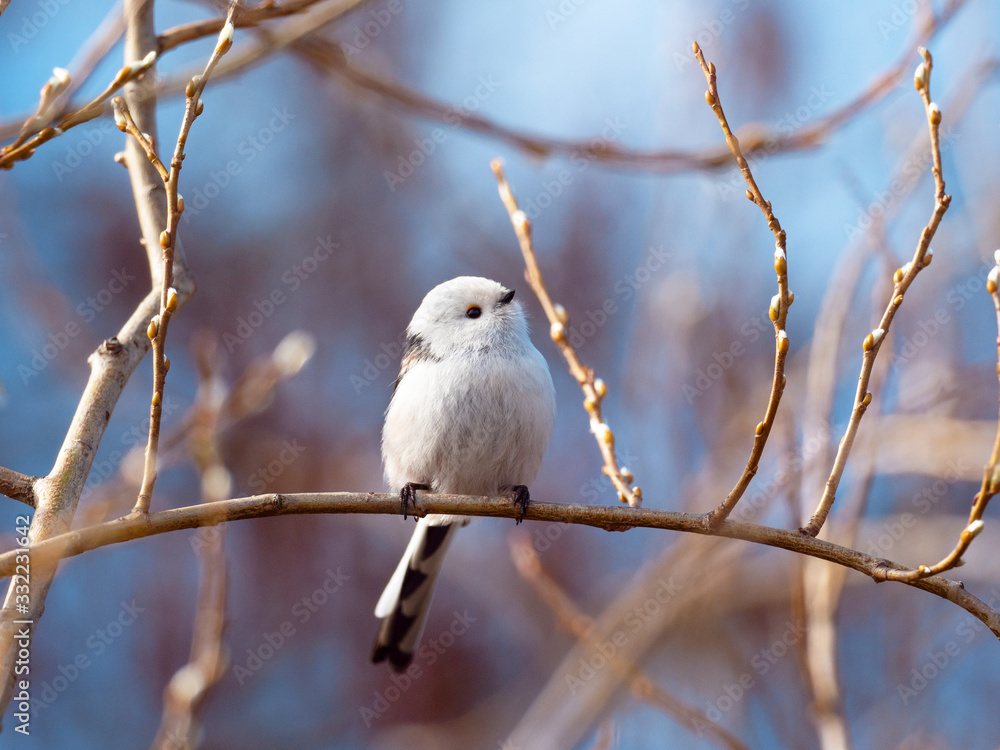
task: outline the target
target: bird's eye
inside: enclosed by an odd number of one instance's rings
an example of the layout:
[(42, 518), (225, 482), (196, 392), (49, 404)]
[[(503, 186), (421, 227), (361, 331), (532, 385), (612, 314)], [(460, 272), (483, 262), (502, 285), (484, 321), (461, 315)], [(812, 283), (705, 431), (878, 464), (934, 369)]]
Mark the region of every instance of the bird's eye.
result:
[(481, 317), (482, 311), (480, 307), (476, 305), (470, 305), (467, 309), (465, 314), (467, 318), (475, 319)]

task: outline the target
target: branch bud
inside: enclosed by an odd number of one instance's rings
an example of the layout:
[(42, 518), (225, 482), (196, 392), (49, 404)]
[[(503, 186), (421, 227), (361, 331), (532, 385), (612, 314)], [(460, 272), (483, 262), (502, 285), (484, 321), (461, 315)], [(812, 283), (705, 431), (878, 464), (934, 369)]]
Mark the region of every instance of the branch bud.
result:
[(928, 109), (928, 114), (931, 124), (935, 126), (940, 124), (942, 117), (941, 111), (935, 102), (931, 102)]

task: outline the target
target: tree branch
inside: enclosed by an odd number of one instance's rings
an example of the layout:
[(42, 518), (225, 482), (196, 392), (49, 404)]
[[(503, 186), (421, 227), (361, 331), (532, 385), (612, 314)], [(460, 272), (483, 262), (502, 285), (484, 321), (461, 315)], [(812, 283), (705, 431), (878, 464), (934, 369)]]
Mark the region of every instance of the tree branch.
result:
[(785, 328), (788, 309), (794, 298), (788, 287), (786, 251), (786, 234), (773, 212), (771, 203), (764, 199), (741, 148), (739, 141), (732, 132), (719, 98), (715, 66), (706, 60), (697, 42), (693, 44), (694, 54), (704, 73), (708, 86), (705, 98), (719, 122), (728, 147), (747, 184), (746, 197), (761, 210), (775, 239), (774, 268), (777, 275), (778, 293), (770, 301), (769, 316), (775, 329), (775, 356), (772, 385), (764, 417), (757, 425), (750, 456), (737, 483), (720, 505), (708, 514), (708, 524), (715, 525), (727, 518), (741, 498), (758, 470), (758, 465), (775, 420), (785, 386), (785, 363), (790, 346)]
[(0, 467), (0, 492), (10, 498), (21, 502), (33, 508), (35, 507), (35, 497), (34, 486), (39, 477), (28, 476), (4, 467)]
[(887, 333), (907, 291), (919, 272), (931, 263), (932, 253), (930, 243), (951, 201), (951, 196), (946, 194), (941, 164), (939, 131), (942, 118), (940, 108), (930, 97), (930, 77), (933, 57), (922, 46), (919, 51), (923, 59), (915, 71), (914, 84), (923, 101), (929, 130), (932, 159), (932, 172), (935, 182), (935, 205), (930, 219), (922, 231), (912, 259), (896, 271), (893, 278), (894, 286), (878, 327), (864, 338), (862, 366), (849, 424), (839, 445), (833, 466), (819, 503), (808, 524), (801, 530), (814, 537), (820, 532), (832, 506), (863, 416), (873, 397), (868, 388), (876, 358)]
[[(238, 498), (120, 519), (73, 531), (45, 540), (32, 540), (31, 553), (32, 564), (52, 566), (59, 560), (105, 546), (178, 530), (204, 527), (253, 518), (305, 514), (402, 514), (398, 494), (342, 493), (273, 494)], [(632, 527), (653, 528), (738, 539), (803, 554), (850, 568), (876, 580), (884, 580), (885, 569), (908, 570), (905, 566), (794, 531), (726, 519), (714, 529), (706, 526), (703, 515), (621, 506), (588, 506), (531, 502), (523, 519), (585, 525), (612, 531)], [(429, 514), (446, 514), (506, 518), (515, 518), (520, 511), (505, 499), (418, 493), (416, 505), (407, 511), (416, 518)], [(1000, 614), (965, 589), (963, 583), (932, 577), (903, 582), (952, 602), (977, 617), (1000, 639)], [(14, 574), (16, 550), (0, 554), (0, 577)]]
[(602, 403), (607, 391), (604, 381), (594, 377), (593, 369), (583, 365), (567, 336), (569, 324), (569, 315), (561, 305), (553, 303), (546, 287), (534, 252), (530, 219), (519, 208), (510, 186), (504, 175), (500, 158), (491, 161), (491, 168), (497, 180), (500, 196), (510, 218), (524, 258), (526, 279), (538, 298), (550, 323), (550, 337), (562, 354), (568, 365), (570, 373), (579, 384), (585, 397), (584, 406), (588, 414), (591, 432), (595, 437), (604, 462), (602, 471), (612, 481), (620, 500), (634, 507), (641, 506), (642, 492), (638, 485), (633, 485), (634, 477), (628, 469), (619, 465), (614, 449), (614, 434), (603, 418)]

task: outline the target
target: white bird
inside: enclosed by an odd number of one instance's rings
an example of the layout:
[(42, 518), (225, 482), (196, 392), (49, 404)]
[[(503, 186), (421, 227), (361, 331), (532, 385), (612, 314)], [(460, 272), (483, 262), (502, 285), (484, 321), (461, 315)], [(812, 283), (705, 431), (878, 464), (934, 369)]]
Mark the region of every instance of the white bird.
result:
[[(455, 494), (498, 496), (509, 492), (523, 513), (529, 503), (528, 485), (538, 473), (553, 428), (555, 409), (554, 390), (547, 363), (530, 341), (525, 314), (519, 302), (513, 300), (514, 291), (486, 278), (465, 276), (442, 283), (427, 294), (409, 324), (400, 372), (386, 413), (381, 442), (385, 476), (391, 490), (400, 492), (404, 513), (416, 490)], [(376, 605), (375, 615), (383, 619), (370, 654), (373, 662), (387, 660), (397, 672), (409, 667), (419, 644), (443, 557), (458, 528), (467, 524), (471, 518), (451, 515), (429, 515), (421, 518), (400, 562)]]

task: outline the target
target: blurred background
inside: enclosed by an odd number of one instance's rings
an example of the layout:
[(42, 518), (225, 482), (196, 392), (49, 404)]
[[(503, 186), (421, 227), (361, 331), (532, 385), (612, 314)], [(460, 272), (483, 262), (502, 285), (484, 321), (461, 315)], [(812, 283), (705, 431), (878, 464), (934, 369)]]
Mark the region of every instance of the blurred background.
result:
[[(931, 93), (942, 109), (943, 174), (954, 200), (932, 245), (935, 261), (913, 285), (875, 368), (876, 404), (866, 417), (825, 536), (906, 564), (937, 561), (961, 531), (997, 426), (996, 320), (984, 283), (1000, 240), (1000, 106), (996, 70), (1000, 9), (993, 1), (805, 4), (784, 1), (471, 3), (382, 0), (360, 3), (315, 33), (344, 50), (340, 65), (323, 65), (301, 48), (281, 49), (210, 83), (189, 140), (180, 191), (187, 203), (180, 234), (199, 292), (171, 323), (164, 431), (174, 436), (155, 489), (154, 511), (200, 502), (202, 485), (187, 448), (196, 444), (197, 404), (240, 391), (287, 336), (312, 358), (295, 374), (267, 384), (212, 432), (236, 497), (263, 492), (383, 491), (378, 440), (407, 322), (428, 289), (458, 274), (486, 275), (518, 291), (554, 376), (559, 408), (554, 438), (532, 497), (562, 503), (615, 504), (581, 401), (523, 276), (523, 263), (488, 162), (497, 155), (534, 226), (537, 254), (552, 296), (568, 309), (579, 356), (609, 384), (604, 413), (649, 508), (703, 512), (716, 506), (740, 476), (767, 401), (775, 353), (767, 302), (776, 291), (772, 236), (729, 159), (711, 167), (724, 142), (690, 46), (695, 39), (718, 68), (720, 96), (733, 127), (741, 126), (756, 179), (786, 232), (790, 286), (788, 389), (758, 474), (734, 516), (794, 528), (811, 514), (851, 410), (863, 340), (889, 299), (892, 272), (910, 258), (934, 204), (925, 112), (911, 80), (920, 40), (934, 53)], [(482, 520), (463, 532), (449, 553), (417, 665), (421, 674), (407, 683), (368, 663), (376, 601), (413, 528), (396, 517), (326, 516), (265, 519), (227, 525), (226, 669), (200, 714), (205, 748), (837, 747), (939, 748), (1000, 746), (1000, 644), (966, 612), (928, 594), (738, 542), (642, 530), (611, 534), (589, 528)], [(0, 464), (34, 476), (48, 474), (88, 378), (87, 355), (121, 327), (150, 285), (126, 171), (112, 161), (124, 140), (107, 117), (70, 130), (0, 177)], [(36, 714), (25, 747), (138, 747), (151, 743), (161, 719), (164, 686), (189, 657), (204, 532), (183, 531), (92, 552), (62, 564), (32, 646)], [(70, 64), (114, 6), (109, 2), (14, 0), (0, 19), (0, 117), (9, 143), (55, 67)], [(77, 514), (78, 526), (116, 517), (133, 505), (138, 483), (127, 449), (144, 442), (153, 371), (148, 357), (132, 377), (111, 419)], [(995, 607), (1000, 601), (995, 509), (960, 573), (968, 589)], [(164, 81), (201, 71), (215, 41), (209, 38), (169, 51), (157, 64)], [(202, 4), (159, 1), (158, 30), (220, 14)], [(119, 42), (78, 94), (81, 103), (100, 92), (123, 62)], [(161, 142), (173, 144), (183, 101), (166, 94), (158, 111)], [(0, 502), (0, 540), (10, 549), (18, 503)], [(566, 627), (594, 617), (593, 638), (581, 642)], [(266, 37), (238, 29), (232, 56)], [(640, 665), (647, 682), (638, 684), (622, 664)], [(932, 38), (925, 33), (931, 13), (943, 18)]]

